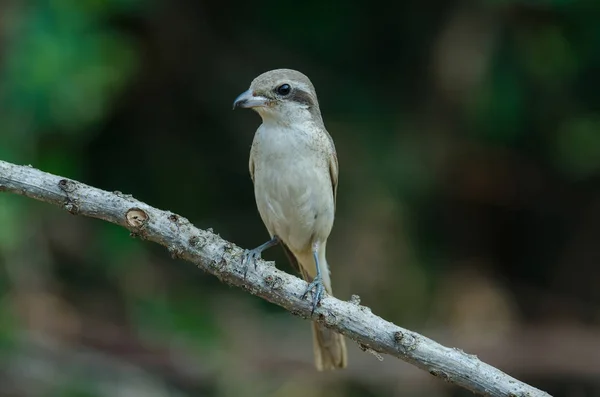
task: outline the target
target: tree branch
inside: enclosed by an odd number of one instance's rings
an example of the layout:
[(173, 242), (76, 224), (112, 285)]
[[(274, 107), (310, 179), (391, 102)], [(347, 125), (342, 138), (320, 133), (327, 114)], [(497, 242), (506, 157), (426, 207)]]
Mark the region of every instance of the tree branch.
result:
[(320, 306), (311, 317), (310, 301), (301, 299), (306, 283), (302, 280), (279, 270), (262, 260), (258, 261), (257, 269), (250, 265), (246, 279), (241, 262), (242, 249), (209, 231), (197, 229), (186, 219), (171, 212), (159, 210), (120, 192), (108, 192), (68, 179), (40, 171), (29, 166), (20, 166), (0, 161), (0, 192), (10, 192), (60, 206), (72, 214), (97, 218), (125, 227), (134, 235), (167, 247), (171, 255), (191, 262), (228, 284), (240, 287), (299, 316), (317, 321), (357, 342), (361, 348), (391, 355), (410, 363), (450, 383), (455, 384), (482, 395), (512, 397), (540, 397), (548, 394), (515, 379), (459, 349), (445, 347), (419, 334), (399, 327), (373, 314), (369, 308), (360, 305), (358, 301), (345, 302), (330, 296), (324, 297)]

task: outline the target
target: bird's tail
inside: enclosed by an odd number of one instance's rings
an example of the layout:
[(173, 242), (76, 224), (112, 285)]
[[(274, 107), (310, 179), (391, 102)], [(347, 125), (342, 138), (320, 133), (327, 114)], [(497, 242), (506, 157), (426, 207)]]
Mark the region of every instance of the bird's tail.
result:
[[(314, 322), (312, 324), (315, 365), (318, 371), (341, 369), (347, 367), (347, 351), (344, 336), (333, 331), (318, 323)], [(324, 285), (327, 292), (332, 295), (332, 291), (328, 267), (323, 253), (320, 259), (322, 273)], [(306, 267), (299, 264), (300, 271), (305, 281), (312, 282), (314, 276), (310, 274)]]
[(341, 369), (347, 367), (347, 354), (344, 336), (324, 327), (320, 324), (313, 322), (312, 325), (315, 365), (318, 371)]

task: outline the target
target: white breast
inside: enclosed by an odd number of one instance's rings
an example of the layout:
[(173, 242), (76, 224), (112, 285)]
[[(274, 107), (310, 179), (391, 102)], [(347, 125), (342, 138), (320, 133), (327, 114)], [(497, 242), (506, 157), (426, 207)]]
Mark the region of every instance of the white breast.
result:
[(334, 212), (333, 189), (326, 155), (315, 141), (315, 134), (319, 134), (316, 126), (304, 124), (295, 129), (275, 124), (262, 124), (256, 133), (253, 151), (255, 195), (259, 212), (270, 234), (279, 236), (293, 252), (304, 252), (311, 249), (311, 244), (316, 240), (323, 242), (327, 239), (333, 224)]

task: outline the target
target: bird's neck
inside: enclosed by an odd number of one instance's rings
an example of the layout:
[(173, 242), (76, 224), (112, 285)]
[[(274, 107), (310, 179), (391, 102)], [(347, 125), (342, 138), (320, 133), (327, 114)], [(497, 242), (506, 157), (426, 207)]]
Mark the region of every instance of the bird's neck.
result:
[(280, 127), (298, 129), (306, 128), (310, 129), (324, 125), (317, 107), (315, 110), (307, 107), (294, 107), (287, 109), (280, 109), (276, 111), (270, 109), (258, 110), (264, 125), (271, 127), (279, 126)]
[(293, 122), (282, 122), (278, 119), (272, 118), (265, 118), (258, 130), (255, 138), (257, 142), (263, 149), (265, 153), (275, 154), (304, 153), (304, 148), (312, 148), (319, 139), (320, 134), (322, 134), (323, 128), (311, 118), (298, 119)]

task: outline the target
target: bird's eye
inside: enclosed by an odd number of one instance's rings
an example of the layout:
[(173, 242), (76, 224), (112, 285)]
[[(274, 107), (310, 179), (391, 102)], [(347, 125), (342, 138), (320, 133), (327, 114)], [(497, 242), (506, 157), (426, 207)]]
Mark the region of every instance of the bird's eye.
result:
[(291, 90), (291, 88), (289, 84), (281, 84), (276, 90), (279, 95), (285, 96), (289, 94)]

